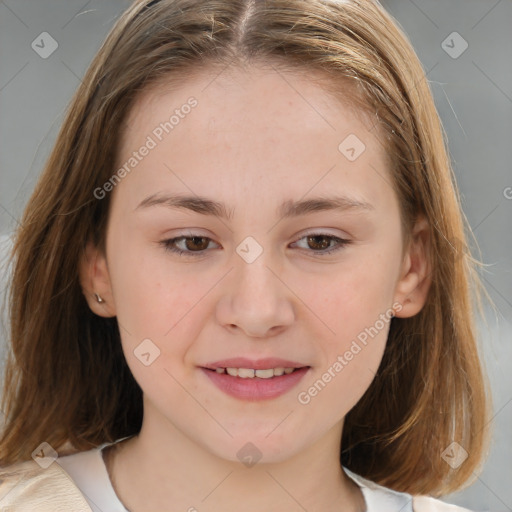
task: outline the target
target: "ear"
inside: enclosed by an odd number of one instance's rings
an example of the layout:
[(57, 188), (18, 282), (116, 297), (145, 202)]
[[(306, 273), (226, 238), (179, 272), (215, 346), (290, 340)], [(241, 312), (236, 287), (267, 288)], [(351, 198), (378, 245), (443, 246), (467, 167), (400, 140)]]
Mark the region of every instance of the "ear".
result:
[(105, 255), (91, 242), (88, 242), (85, 250), (80, 261), (79, 268), (80, 283), (85, 297), (91, 310), (96, 314), (103, 317), (112, 317), (116, 316), (116, 311), (112, 293), (108, 269)]
[(394, 301), (401, 305), (401, 309), (395, 308), (395, 316), (404, 318), (411, 317), (420, 312), (426, 301), (430, 287), (432, 278), (428, 255), (429, 254), (430, 234), (429, 226), (427, 221), (422, 215), (416, 223), (411, 235), (409, 246), (405, 254), (401, 270), (400, 276), (395, 289)]

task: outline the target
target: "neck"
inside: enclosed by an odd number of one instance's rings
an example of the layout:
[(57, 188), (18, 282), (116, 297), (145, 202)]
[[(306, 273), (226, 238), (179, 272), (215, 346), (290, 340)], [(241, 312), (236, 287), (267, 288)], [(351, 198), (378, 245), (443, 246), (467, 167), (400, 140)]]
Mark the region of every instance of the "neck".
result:
[(211, 511), (238, 512), (241, 508), (248, 512), (271, 512), (317, 510), (328, 512), (365, 512), (364, 498), (358, 486), (343, 472), (339, 460), (342, 426), (338, 425), (311, 446), (282, 462), (248, 465), (219, 458), (192, 441), (168, 423), (146, 420), (146, 415), (140, 433), (104, 451), (104, 457), (111, 480), (117, 495), (130, 512), (142, 512), (148, 510), (180, 510), (190, 512), (206, 512)]

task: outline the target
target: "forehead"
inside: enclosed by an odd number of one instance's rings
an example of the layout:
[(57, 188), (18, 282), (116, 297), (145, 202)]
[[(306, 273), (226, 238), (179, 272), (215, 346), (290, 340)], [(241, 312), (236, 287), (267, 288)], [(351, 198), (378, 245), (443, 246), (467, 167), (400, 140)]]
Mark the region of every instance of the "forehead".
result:
[[(155, 140), (156, 146), (139, 166), (138, 187), (151, 194), (149, 183), (164, 186), (170, 175), (169, 168), (175, 169), (177, 174), (185, 175), (192, 191), (205, 195), (212, 190), (246, 190), (264, 181), (269, 195), (285, 186), (296, 194), (304, 195), (308, 188), (315, 188), (315, 192), (325, 192), (345, 179), (345, 183), (370, 188), (380, 185), (388, 169), (386, 152), (366, 112), (358, 109), (351, 100), (354, 93), (340, 83), (339, 98), (322, 88), (325, 78), (320, 74), (284, 71), (273, 67), (220, 68), (216, 67), (165, 82), (142, 93), (129, 114), (119, 153), (119, 165), (149, 137), (157, 139), (155, 133), (162, 135), (160, 140)], [(192, 97), (197, 104), (193, 109), (182, 107), (190, 103)], [(142, 181), (141, 173), (153, 178)], [(171, 128), (168, 123), (173, 114), (175, 119)], [(164, 166), (159, 175), (154, 168)]]
[(170, 111), (161, 109), (178, 108), (192, 96), (198, 99), (200, 115), (195, 114), (194, 118), (225, 118), (234, 112), (229, 107), (234, 107), (240, 118), (252, 110), (253, 115), (255, 109), (259, 115), (252, 120), (258, 120), (267, 115), (276, 115), (267, 119), (267, 123), (276, 125), (279, 121), (290, 122), (295, 117), (304, 116), (303, 111), (307, 109), (306, 123), (314, 112), (324, 128), (336, 129), (329, 120), (330, 115), (339, 116), (350, 116), (356, 119), (377, 137), (382, 135), (375, 130), (375, 116), (370, 114), (370, 109), (357, 88), (358, 84), (342, 77), (334, 79), (321, 71), (269, 63), (262, 61), (250, 65), (230, 66), (222, 66), (214, 62), (204, 68), (195, 68), (170, 75), (140, 92), (129, 112), (125, 124), (127, 139), (130, 134), (130, 127), (135, 129), (155, 120), (155, 115), (161, 120), (169, 117)]

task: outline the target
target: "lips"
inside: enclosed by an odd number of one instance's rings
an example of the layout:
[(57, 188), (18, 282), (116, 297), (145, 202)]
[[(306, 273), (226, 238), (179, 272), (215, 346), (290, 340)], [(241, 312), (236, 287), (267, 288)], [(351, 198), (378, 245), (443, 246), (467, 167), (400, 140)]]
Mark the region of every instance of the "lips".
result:
[(278, 358), (267, 358), (256, 360), (245, 358), (233, 358), (216, 361), (208, 364), (200, 368), (215, 386), (225, 393), (238, 399), (254, 401), (275, 398), (287, 392), (299, 382), (307, 372), (310, 367), (297, 362)]

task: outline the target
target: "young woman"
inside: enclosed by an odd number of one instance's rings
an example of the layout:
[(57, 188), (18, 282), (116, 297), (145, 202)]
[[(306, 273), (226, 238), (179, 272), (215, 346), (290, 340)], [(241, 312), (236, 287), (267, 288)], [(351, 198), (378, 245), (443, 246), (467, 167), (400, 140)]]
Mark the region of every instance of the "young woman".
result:
[(15, 240), (10, 307), (12, 353), (5, 374), (3, 405), (7, 420), (0, 443), (1, 477), (0, 504), (10, 510), (193, 511), (377, 511), (462, 510), (436, 499), (467, 484), (486, 456), (490, 402), (475, 335), (472, 291), (478, 292), (474, 260), (468, 255), (462, 214), (440, 124), (426, 77), (406, 36), (376, 1), (284, 0), (165, 0), (135, 2), (119, 19), (91, 65), (73, 99), (53, 151), (28, 206)]

